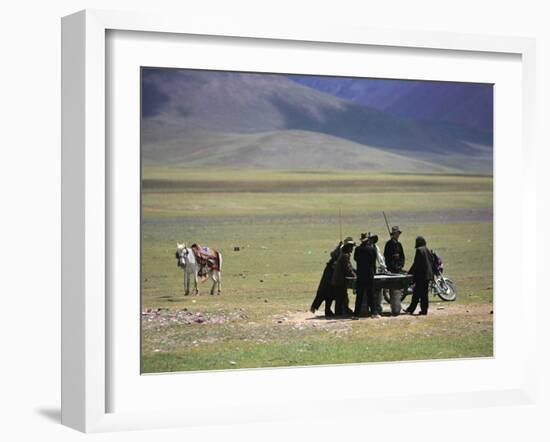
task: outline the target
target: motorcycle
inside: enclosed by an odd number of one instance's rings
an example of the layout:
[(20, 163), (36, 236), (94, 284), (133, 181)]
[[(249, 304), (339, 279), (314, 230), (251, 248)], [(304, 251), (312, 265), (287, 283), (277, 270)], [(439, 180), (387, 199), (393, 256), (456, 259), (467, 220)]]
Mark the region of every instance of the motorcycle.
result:
[[(437, 296), (444, 301), (456, 301), (457, 293), (455, 285), (453, 281), (443, 275), (444, 268), (441, 259), (432, 250), (432, 254), (434, 258), (434, 275), (429, 285), (429, 291), (433, 296)], [(403, 301), (407, 296), (412, 295), (414, 288), (414, 284), (402, 292), (401, 301)], [(385, 289), (383, 291), (383, 296), (386, 302), (390, 303), (389, 290)]]

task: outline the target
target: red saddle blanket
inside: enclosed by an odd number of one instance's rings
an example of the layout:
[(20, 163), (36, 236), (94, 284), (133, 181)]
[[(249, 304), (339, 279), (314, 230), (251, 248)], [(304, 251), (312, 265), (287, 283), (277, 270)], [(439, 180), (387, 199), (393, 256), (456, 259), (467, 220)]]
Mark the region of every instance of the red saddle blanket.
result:
[(202, 247), (198, 245), (194, 245), (191, 247), (198, 262), (202, 266), (207, 265), (210, 269), (215, 270), (220, 270), (219, 265), (219, 256), (217, 250), (207, 247)]

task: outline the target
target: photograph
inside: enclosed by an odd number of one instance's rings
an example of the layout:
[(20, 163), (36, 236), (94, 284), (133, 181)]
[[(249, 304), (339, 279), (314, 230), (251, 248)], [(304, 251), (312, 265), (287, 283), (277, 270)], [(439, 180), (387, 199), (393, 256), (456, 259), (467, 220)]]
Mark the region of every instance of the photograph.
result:
[(494, 84), (410, 79), (356, 77), (316, 74), (226, 71), (142, 66), (140, 74), (141, 114), (140, 122), (141, 188), (140, 260), (141, 374), (493, 357), (493, 156)]

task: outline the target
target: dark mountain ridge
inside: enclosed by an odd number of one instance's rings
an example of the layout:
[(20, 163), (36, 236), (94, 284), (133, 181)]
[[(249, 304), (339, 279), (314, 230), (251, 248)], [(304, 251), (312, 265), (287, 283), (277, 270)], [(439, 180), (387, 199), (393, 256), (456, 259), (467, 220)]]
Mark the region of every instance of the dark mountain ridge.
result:
[(298, 83), (340, 98), (346, 99), (396, 116), (420, 120), (428, 120), (436, 122), (444, 122), (475, 129), (479, 131), (489, 133), (493, 133), (493, 87), (489, 84), (431, 81), (394, 80), (380, 79), (362, 79), (312, 76), (289, 76), (289, 78)]

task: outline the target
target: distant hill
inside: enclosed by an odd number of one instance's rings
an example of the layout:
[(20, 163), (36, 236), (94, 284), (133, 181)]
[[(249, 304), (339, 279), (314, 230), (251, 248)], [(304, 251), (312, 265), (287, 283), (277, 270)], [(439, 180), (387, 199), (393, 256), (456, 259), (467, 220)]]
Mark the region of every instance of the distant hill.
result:
[[(184, 129), (154, 121), (146, 121), (143, 126), (144, 138), (150, 140), (143, 143), (142, 152), (144, 162), (148, 164), (163, 164), (250, 168), (254, 167), (284, 169), (360, 169), (374, 171), (417, 172), (457, 172), (461, 170), (426, 161), (415, 159), (317, 132), (290, 130), (267, 131), (258, 133), (236, 134)], [(162, 140), (149, 137), (151, 133), (156, 134), (161, 133), (165, 134)]]
[(282, 75), (251, 74), (218, 72), (152, 69), (143, 71), (142, 102), (142, 139), (143, 159), (146, 163), (201, 165), (311, 169), (364, 169), (369, 170), (490, 172), (492, 165), (492, 139), (481, 132), (460, 126), (415, 120), (394, 115), (302, 85)]
[(295, 82), (338, 97), (356, 102), (393, 115), (418, 120), (427, 120), (437, 122), (443, 122), (474, 129), (489, 134), (493, 132), (493, 93), (492, 86), (487, 84), (479, 84), (435, 81), (417, 81), (374, 79), (363, 79), (309, 76), (288, 76)]

